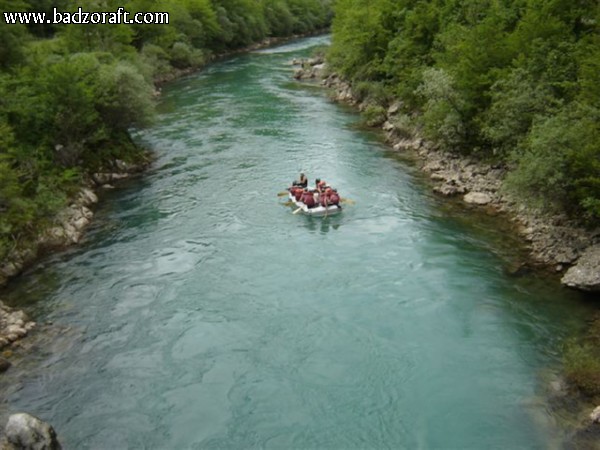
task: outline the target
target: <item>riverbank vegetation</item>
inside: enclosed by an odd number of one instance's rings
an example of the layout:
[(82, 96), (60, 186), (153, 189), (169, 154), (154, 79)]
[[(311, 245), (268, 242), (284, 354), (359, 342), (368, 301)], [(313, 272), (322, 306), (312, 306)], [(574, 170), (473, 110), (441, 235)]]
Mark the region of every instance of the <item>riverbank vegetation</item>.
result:
[(128, 133), (130, 128), (144, 126), (152, 120), (154, 82), (166, 78), (176, 70), (193, 69), (205, 64), (215, 55), (250, 45), (265, 38), (311, 32), (327, 26), (331, 18), (329, 0), (128, 0), (124, 1), (98, 0), (83, 4), (70, 0), (0, 0), (0, 11), (44, 11), (50, 16), (54, 9), (74, 12), (81, 5), (86, 12), (114, 11), (121, 7), (132, 14), (138, 12), (169, 12), (169, 25), (50, 25), (9, 25), (0, 17), (0, 261), (23, 242), (35, 236), (41, 226), (50, 221), (87, 175), (105, 168), (117, 159), (132, 161), (141, 156), (141, 150), (132, 143)]
[(563, 211), (592, 226), (600, 223), (600, 11), (597, 1), (532, 0), (472, 1), (442, 0), (377, 0), (366, 2), (355, 0), (337, 0), (335, 7), (332, 45), (327, 56), (332, 68), (353, 83), (353, 92), (373, 105), (366, 110), (371, 119), (397, 98), (402, 102), (401, 126), (415, 129), (444, 149), (502, 163), (511, 169), (504, 186), (537, 207), (553, 211)]
[(596, 399), (600, 399), (600, 315), (596, 315), (590, 323), (584, 335), (577, 339), (572, 339), (566, 342), (564, 352), (565, 371), (567, 380), (579, 388), (581, 392), (588, 396)]

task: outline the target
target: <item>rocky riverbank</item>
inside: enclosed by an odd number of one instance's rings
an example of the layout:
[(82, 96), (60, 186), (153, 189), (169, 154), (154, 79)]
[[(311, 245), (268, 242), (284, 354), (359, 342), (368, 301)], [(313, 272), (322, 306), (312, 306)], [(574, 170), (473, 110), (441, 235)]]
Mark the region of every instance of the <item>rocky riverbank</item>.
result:
[[(0, 263), (0, 287), (6, 285), (10, 279), (19, 275), (22, 271), (36, 262), (39, 257), (50, 251), (67, 247), (81, 242), (86, 227), (91, 223), (94, 214), (92, 208), (98, 201), (98, 191), (115, 188), (113, 184), (121, 180), (129, 178), (143, 171), (150, 162), (150, 157), (146, 156), (143, 162), (135, 164), (129, 164), (116, 159), (110, 171), (93, 174), (86, 182), (68, 204), (51, 222), (48, 227), (39, 231), (37, 237), (27, 242), (15, 247), (5, 260)], [(29, 320), (23, 311), (15, 310), (5, 305), (0, 300), (0, 350), (8, 348), (16, 342), (24, 337), (35, 327), (35, 323)], [(0, 357), (0, 373), (10, 368), (11, 363)]]
[[(503, 181), (508, 171), (507, 167), (500, 164), (490, 164), (453, 153), (442, 151), (433, 143), (420, 137), (419, 130), (406, 126), (406, 116), (402, 112), (402, 101), (395, 101), (375, 123), (385, 132), (387, 143), (397, 152), (411, 152), (422, 171), (429, 175), (433, 191), (440, 195), (448, 197), (460, 197), (465, 203), (484, 209), (492, 214), (505, 213), (514, 224), (517, 231), (528, 244), (532, 260), (522, 263), (546, 268), (561, 275), (561, 282), (566, 286), (586, 291), (600, 292), (600, 229), (586, 230), (564, 215), (547, 215), (527, 207), (503, 189)], [(369, 105), (358, 101), (351, 84), (334, 73), (327, 73), (326, 63), (321, 57), (291, 61), (296, 67), (293, 76), (299, 80), (314, 80), (331, 89), (334, 101), (353, 105), (363, 112)]]

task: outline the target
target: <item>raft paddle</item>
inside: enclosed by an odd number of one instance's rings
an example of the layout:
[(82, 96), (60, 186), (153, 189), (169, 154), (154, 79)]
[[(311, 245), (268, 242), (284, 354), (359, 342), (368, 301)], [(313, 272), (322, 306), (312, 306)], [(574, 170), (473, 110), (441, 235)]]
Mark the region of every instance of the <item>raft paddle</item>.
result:
[(282, 197), (288, 195), (289, 191), (285, 191), (284, 192), (280, 192), (276, 195), (279, 197)]
[(340, 201), (343, 202), (347, 203), (351, 205), (354, 205), (355, 203), (355, 201), (351, 199), (345, 198), (341, 198)]
[(301, 207), (299, 208), (292, 212), (294, 213), (291, 214), (295, 214), (294, 215), (301, 211), (302, 209)]

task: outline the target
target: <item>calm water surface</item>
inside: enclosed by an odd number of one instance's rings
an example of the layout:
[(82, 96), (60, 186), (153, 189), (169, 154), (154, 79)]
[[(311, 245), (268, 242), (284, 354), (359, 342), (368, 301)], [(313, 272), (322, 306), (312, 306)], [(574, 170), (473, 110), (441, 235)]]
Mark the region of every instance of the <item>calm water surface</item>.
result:
[[(67, 449), (310, 448), (339, 449), (362, 448), (546, 448), (560, 442), (560, 436), (550, 431), (555, 420), (542, 402), (546, 374), (558, 365), (562, 340), (579, 327), (589, 307), (576, 296), (543, 279), (507, 276), (512, 245), (502, 233), (473, 216), (462, 217), (441, 207), (408, 164), (390, 157), (376, 139), (353, 126), (358, 117), (330, 102), (322, 90), (299, 86), (290, 80), (290, 61), (326, 39), (314, 38), (224, 61), (164, 89), (157, 125), (135, 136), (159, 154), (148, 176), (106, 196), (84, 246), (53, 257), (16, 283), (6, 295), (10, 302), (24, 304), (39, 322), (52, 322), (57, 336), (39, 350), (5, 400), (9, 411), (27, 410), (54, 424)], [(300, 170), (329, 181), (357, 203), (338, 216), (320, 220), (297, 215), (276, 196)]]

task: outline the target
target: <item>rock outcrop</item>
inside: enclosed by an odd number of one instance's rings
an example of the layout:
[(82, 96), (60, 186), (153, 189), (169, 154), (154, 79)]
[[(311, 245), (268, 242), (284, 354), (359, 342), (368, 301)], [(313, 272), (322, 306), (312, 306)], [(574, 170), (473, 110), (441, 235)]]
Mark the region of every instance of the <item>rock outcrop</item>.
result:
[[(600, 292), (600, 244), (597, 244), (585, 250), (578, 260), (576, 264), (569, 269), (563, 277), (561, 281), (564, 285), (575, 288), (587, 291)], [(600, 419), (600, 408), (597, 408), (598, 412), (598, 416)]]

